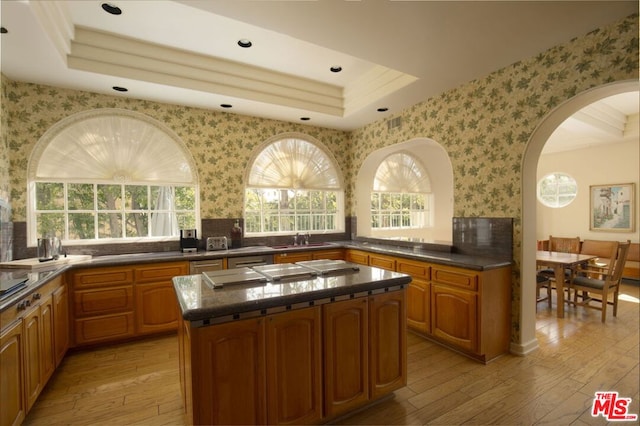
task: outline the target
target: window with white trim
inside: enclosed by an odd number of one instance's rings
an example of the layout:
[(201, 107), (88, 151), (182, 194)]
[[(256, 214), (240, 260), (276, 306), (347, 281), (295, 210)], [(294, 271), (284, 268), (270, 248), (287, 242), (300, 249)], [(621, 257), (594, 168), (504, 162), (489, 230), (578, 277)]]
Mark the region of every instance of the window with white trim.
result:
[(386, 157), (380, 164), (375, 175), (371, 197), (371, 223), (372, 229), (391, 229), (418, 228), (431, 226), (431, 209), (432, 199), (430, 179), (426, 170), (415, 157), (408, 153), (400, 152)]
[(245, 202), (244, 213), (245, 235), (252, 236), (289, 234), (293, 232), (323, 233), (344, 231), (344, 193), (339, 172), (330, 156), (315, 143), (296, 137), (287, 137), (268, 144), (257, 155), (251, 165), (245, 190)]
[(577, 197), (578, 185), (575, 179), (571, 176), (565, 173), (559, 172), (555, 172), (547, 175), (540, 179), (537, 185), (537, 196), (539, 201), (545, 206), (555, 208), (559, 208), (567, 206)]
[(81, 113), (57, 124), (39, 141), (30, 162), (29, 177), (29, 240), (33, 245), (38, 237), (57, 236), (66, 244), (105, 242), (130, 242), (144, 240), (161, 240), (177, 238), (181, 228), (198, 228), (199, 218), (198, 187), (190, 155), (172, 132), (145, 116), (127, 111), (110, 109)]

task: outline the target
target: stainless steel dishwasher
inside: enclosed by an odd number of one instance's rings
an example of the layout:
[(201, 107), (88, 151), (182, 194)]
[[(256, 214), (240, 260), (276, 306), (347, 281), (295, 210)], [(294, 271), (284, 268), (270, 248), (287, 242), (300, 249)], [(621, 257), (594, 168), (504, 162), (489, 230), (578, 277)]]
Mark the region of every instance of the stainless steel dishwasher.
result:
[(193, 275), (201, 274), (202, 272), (222, 270), (224, 265), (222, 257), (218, 259), (214, 259), (194, 261), (190, 261), (190, 274)]

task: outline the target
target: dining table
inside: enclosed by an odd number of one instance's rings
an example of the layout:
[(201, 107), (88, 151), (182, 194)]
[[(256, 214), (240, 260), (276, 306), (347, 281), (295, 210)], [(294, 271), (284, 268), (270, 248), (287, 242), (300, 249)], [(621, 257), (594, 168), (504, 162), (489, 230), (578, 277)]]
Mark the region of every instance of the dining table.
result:
[(557, 318), (564, 318), (564, 295), (565, 273), (565, 269), (573, 269), (578, 265), (588, 262), (597, 258), (597, 256), (586, 254), (572, 253), (549, 251), (536, 251), (536, 263), (538, 267), (545, 267), (553, 269), (556, 282), (557, 304)]

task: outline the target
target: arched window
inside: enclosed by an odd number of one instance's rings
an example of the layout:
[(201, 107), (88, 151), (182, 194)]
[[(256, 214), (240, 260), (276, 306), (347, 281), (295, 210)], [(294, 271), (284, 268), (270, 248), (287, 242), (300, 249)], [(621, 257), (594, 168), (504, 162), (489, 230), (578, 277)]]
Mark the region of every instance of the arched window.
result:
[(199, 227), (199, 211), (197, 179), (191, 156), (174, 133), (155, 121), (141, 114), (119, 109), (101, 109), (77, 114), (56, 124), (40, 139), (30, 159), (28, 174), (29, 194), (29, 241), (33, 245), (40, 236), (58, 236), (67, 244), (109, 241), (120, 242), (177, 238), (180, 229)]
[(331, 157), (315, 143), (296, 137), (286, 137), (269, 143), (259, 151), (250, 165), (245, 193), (245, 209), (244, 214), (246, 235), (274, 235), (295, 232), (323, 233), (344, 231), (344, 194), (340, 174)]
[(372, 229), (390, 229), (413, 228), (430, 226), (431, 185), (427, 171), (421, 163), (413, 156), (404, 152), (399, 152), (387, 156), (380, 164), (375, 174), (371, 196), (371, 223)]

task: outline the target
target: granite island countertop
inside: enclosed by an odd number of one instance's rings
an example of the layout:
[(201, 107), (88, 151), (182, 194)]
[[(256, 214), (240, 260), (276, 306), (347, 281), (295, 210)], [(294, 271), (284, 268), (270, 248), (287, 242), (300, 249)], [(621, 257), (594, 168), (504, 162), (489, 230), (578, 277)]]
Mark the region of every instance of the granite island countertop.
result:
[(215, 289), (199, 275), (193, 275), (174, 277), (173, 280), (183, 319), (191, 321), (193, 326), (208, 325), (238, 319), (264, 315), (292, 309), (316, 305), (345, 298), (361, 297), (380, 291), (405, 288), (412, 280), (408, 275), (367, 266), (359, 266), (359, 270), (339, 275), (320, 276), (310, 279), (283, 281), (269, 281), (264, 283), (240, 284)]

